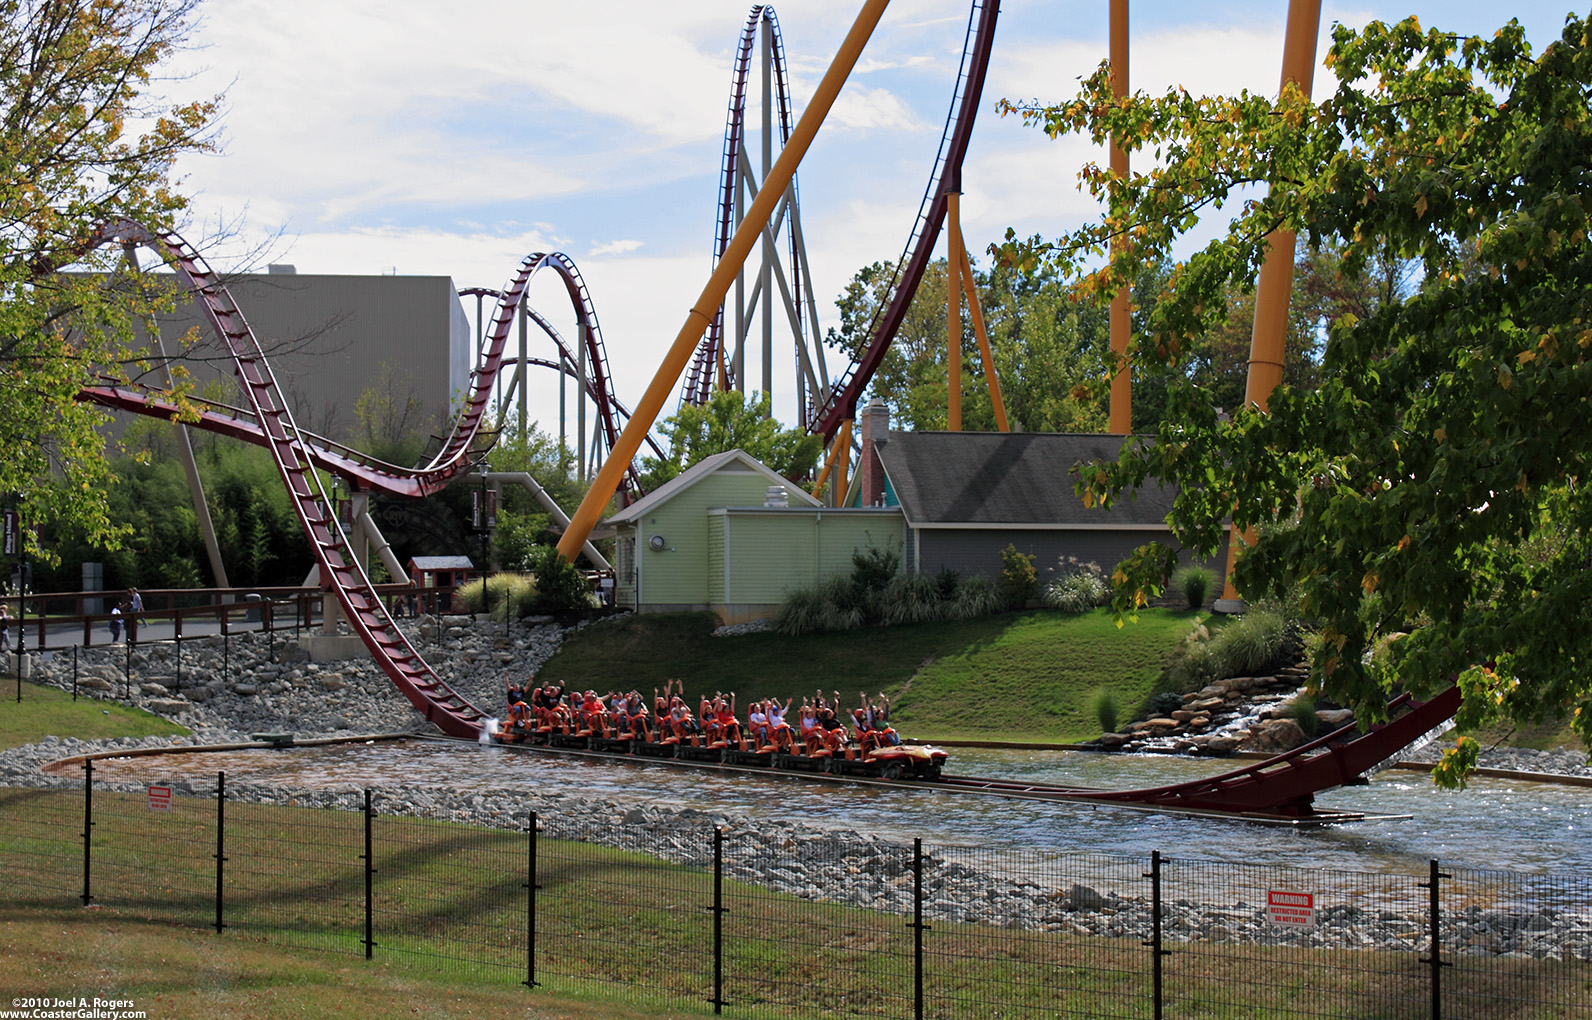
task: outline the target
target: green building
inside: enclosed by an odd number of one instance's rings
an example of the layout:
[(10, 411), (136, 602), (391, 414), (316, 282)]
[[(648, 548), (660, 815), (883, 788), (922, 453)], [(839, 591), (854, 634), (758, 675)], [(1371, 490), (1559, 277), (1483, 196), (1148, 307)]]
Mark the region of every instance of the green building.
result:
[(607, 520), (616, 533), (615, 604), (642, 612), (713, 610), (728, 624), (772, 616), (788, 592), (852, 570), (852, 553), (873, 548), (902, 554), (906, 523), (899, 507), (837, 508), (825, 506), (743, 451), (734, 450), (707, 458)]

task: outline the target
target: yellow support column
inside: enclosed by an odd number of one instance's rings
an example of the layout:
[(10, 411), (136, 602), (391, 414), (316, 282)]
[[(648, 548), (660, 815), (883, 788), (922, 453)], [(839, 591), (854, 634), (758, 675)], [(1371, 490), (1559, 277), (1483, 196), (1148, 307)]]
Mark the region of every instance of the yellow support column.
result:
[(960, 266), (961, 260), (959, 214), (959, 192), (952, 191), (947, 194), (947, 236), (948, 342), (947, 357), (948, 379), (948, 430), (954, 432), (961, 432), (961, 319)]
[(962, 254), (961, 258), (963, 290), (968, 300), (969, 312), (973, 325), (991, 399), (998, 430), (1009, 433), (1010, 429), (997, 372), (988, 338), (985, 322), (977, 295), (970, 262), (964, 245), (960, 245)]
[(838, 455), (836, 489), (837, 497), (835, 502), (837, 506), (844, 505), (847, 491), (849, 487), (849, 465), (852, 419), (843, 420), (837, 436)]
[(851, 419), (844, 419), (831, 446), (823, 467), (810, 494), (815, 498), (820, 498), (829, 475), (838, 467), (836, 478), (836, 489), (837, 495), (834, 505), (839, 505), (843, 502), (847, 483), (847, 467), (849, 459), (849, 450)]
[[(1293, 230), (1280, 229), (1267, 236), (1268, 252), (1257, 281), (1256, 304), (1244, 403), (1267, 411), (1270, 394), (1282, 380), (1285, 358), (1286, 326), (1292, 285), (1296, 236)], [(1320, 0), (1290, 0), (1287, 21), (1279, 96), (1294, 84), (1307, 98), (1311, 93), (1321, 6)], [(1232, 579), (1240, 547), (1255, 542), (1255, 530), (1249, 527), (1241, 537), (1230, 533), (1225, 586), (1219, 608), (1237, 612), (1243, 604)]]
[(688, 316), (659, 369), (591, 485), (558, 544), (558, 552), (572, 563), (588, 538), (691, 357), (704, 332), (752, 248), (760, 238), (797, 167), (888, 4), (888, 0), (867, 0), (807, 107)]
[[(1123, 289), (1116, 294), (1111, 302), (1109, 324), (1111, 351), (1119, 367), (1112, 378), (1109, 403), (1109, 433), (1125, 435), (1132, 431), (1131, 376), (1125, 360), (1131, 338), (1131, 307), (1129, 290)], [(1111, 0), (1109, 10), (1109, 62), (1111, 67), (1113, 94), (1120, 100), (1129, 94), (1128, 0)], [(1129, 173), (1129, 157), (1113, 135), (1109, 159), (1112, 176), (1125, 180)], [(1112, 255), (1128, 247), (1127, 237), (1113, 236), (1110, 243)]]

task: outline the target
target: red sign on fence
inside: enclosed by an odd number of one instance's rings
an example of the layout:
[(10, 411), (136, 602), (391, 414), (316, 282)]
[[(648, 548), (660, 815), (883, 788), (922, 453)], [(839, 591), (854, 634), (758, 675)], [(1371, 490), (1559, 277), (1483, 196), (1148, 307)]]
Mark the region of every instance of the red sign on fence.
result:
[(1307, 893), (1271, 890), (1267, 895), (1267, 912), (1269, 921), (1276, 925), (1290, 927), (1309, 928), (1314, 926), (1314, 917), (1313, 894)]
[(147, 790), (148, 796), (148, 809), (156, 811), (170, 811), (174, 792), (170, 786), (149, 786)]

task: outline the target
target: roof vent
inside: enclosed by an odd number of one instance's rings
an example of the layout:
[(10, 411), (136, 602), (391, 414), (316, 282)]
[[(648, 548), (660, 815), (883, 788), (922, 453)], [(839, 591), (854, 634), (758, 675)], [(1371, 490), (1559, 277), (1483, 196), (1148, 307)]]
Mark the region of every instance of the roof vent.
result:
[(766, 489), (765, 507), (771, 507), (788, 508), (790, 503), (786, 487), (782, 485), (770, 485)]
[(267, 268), (268, 275), (296, 275), (296, 267), (292, 264), (269, 264)]

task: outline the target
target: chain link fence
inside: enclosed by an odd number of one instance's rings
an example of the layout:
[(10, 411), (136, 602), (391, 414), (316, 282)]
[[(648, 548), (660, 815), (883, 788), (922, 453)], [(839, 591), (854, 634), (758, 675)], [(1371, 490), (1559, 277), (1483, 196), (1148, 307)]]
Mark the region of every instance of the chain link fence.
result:
[(725, 829), (702, 823), (663, 830), (626, 817), (599, 824), (477, 796), (421, 819), (406, 802), (377, 790), (349, 790), (305, 807), (267, 791), (190, 786), (117, 792), (96, 788), (88, 762), (82, 791), (0, 790), (0, 858), (17, 881), (19, 907), (78, 899), (195, 927), (240, 931), (335, 953), (436, 959), (437, 964), (535, 988), (606, 989), (614, 999), (755, 1017), (1140, 1018), (1368, 1017), (1389, 1020), (1592, 1020), (1592, 878), (1431, 867), (1425, 874), (1359, 873), (1133, 855), (1038, 853), (999, 844), (973, 847), (901, 842), (815, 828), (782, 829), (772, 840), (753, 821)]

